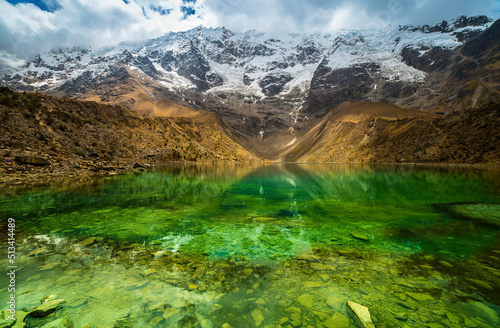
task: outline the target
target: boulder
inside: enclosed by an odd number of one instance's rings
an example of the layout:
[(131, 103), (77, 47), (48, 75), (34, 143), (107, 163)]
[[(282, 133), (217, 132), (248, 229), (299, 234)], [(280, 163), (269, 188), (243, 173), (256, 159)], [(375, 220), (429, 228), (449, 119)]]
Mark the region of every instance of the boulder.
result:
[(32, 311), (30, 313), (31, 316), (36, 317), (44, 317), (54, 312), (58, 309), (62, 307), (66, 302), (64, 299), (51, 299), (38, 306)]
[(351, 301), (347, 301), (346, 306), (351, 310), (361, 327), (368, 328), (373, 328), (375, 327), (372, 321), (370, 313), (368, 308), (357, 303)]

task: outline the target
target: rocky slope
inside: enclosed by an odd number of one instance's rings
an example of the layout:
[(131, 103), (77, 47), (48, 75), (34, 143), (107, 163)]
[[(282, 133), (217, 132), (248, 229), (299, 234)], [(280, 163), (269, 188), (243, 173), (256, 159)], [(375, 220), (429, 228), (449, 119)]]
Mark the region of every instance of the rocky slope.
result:
[(67, 175), (79, 171), (111, 174), (165, 164), (169, 162), (196, 162), (203, 163), (225, 161), (247, 162), (260, 160), (237, 144), (230, 138), (230, 134), (215, 113), (200, 111), (190, 117), (165, 118), (139, 114), (133, 111), (120, 107), (68, 99), (63, 99), (31, 93), (16, 93), (5, 87), (0, 87), (0, 151), (1, 159), (0, 170), (3, 181), (9, 181), (11, 176), (18, 178), (23, 174), (28, 177), (31, 173), (51, 175)]
[(433, 163), (500, 164), (500, 131), (498, 127), (500, 122), (500, 108), (497, 104), (491, 103), (464, 114), (456, 112), (447, 116), (432, 114), (383, 103), (346, 103), (334, 109), (318, 124), (302, 137), (295, 147), (287, 151), (281, 160), (288, 161), (315, 162), (334, 162), (405, 163)]

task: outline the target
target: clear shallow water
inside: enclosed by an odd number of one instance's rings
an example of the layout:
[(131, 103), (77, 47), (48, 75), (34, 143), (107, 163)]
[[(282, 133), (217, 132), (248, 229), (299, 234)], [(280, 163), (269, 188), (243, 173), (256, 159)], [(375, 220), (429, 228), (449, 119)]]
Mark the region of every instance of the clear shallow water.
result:
[[(431, 168), (402, 166), (330, 165), (283, 164), (262, 166), (184, 166), (155, 172), (96, 180), (91, 183), (13, 193), (0, 196), (2, 218), (16, 218), (19, 244), (18, 309), (38, 305), (43, 297), (53, 294), (68, 301), (66, 305), (46, 319), (28, 319), (34, 328), (64, 315), (78, 327), (88, 324), (93, 327), (145, 327), (149, 326), (220, 327), (226, 323), (234, 327), (307, 327), (355, 327), (355, 322), (344, 305), (349, 299), (369, 307), (377, 327), (499, 327), (500, 237), (499, 230), (500, 174), (498, 170)], [(6, 255), (1, 255), (2, 266), (6, 266)], [(8, 299), (4, 289), (1, 299)]]

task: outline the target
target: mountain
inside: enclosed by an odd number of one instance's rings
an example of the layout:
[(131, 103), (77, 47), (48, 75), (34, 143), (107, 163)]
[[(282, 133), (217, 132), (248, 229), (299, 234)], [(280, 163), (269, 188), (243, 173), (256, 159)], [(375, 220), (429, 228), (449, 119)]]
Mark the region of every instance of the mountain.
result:
[(117, 105), (158, 116), (189, 116), (202, 109), (217, 113), (231, 133), (231, 137), (252, 152), (268, 159), (296, 158), (298, 144), (329, 116), (330, 111), (346, 102), (368, 102), (393, 105), (443, 116), (484, 106), (497, 100), (499, 91), (497, 37), (498, 24), (483, 16), (459, 18), (432, 26), (407, 26), (389, 27), (379, 30), (340, 30), (325, 34), (276, 34), (255, 32), (235, 33), (223, 28), (211, 29), (201, 27), (184, 32), (170, 33), (156, 39), (93, 50), (89, 48), (60, 49), (39, 55), (14, 72), (4, 68), (1, 83), (15, 90), (43, 92), (50, 95), (102, 102)]

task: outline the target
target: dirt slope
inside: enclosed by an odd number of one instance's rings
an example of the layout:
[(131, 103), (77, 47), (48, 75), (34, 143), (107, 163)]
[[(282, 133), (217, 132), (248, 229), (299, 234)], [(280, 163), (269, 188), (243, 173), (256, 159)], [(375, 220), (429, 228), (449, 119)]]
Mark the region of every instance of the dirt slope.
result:
[(346, 103), (334, 109), (310, 130), (281, 160), (307, 162), (361, 162), (384, 163), (412, 162), (427, 163), (477, 163), (500, 164), (500, 128), (500, 107), (492, 103), (464, 113), (455, 113), (445, 117), (381, 103)]

